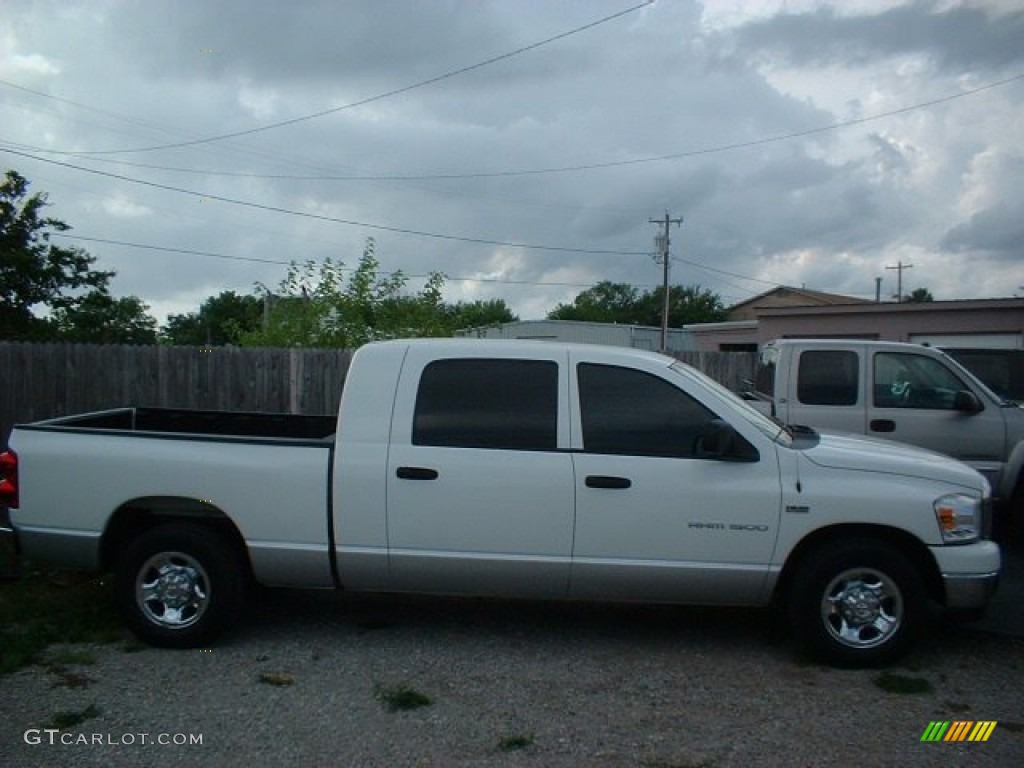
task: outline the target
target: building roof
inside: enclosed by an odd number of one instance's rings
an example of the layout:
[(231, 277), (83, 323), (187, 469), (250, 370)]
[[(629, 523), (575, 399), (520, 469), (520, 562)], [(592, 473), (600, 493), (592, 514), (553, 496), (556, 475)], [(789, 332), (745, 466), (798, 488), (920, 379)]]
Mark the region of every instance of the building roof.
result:
[(835, 311), (821, 305), (787, 305), (759, 307), (758, 311), (765, 317), (798, 316), (830, 314), (857, 315), (871, 314), (877, 315), (920, 314), (959, 312), (1021, 312), (1024, 308), (1024, 298), (994, 298), (992, 299), (961, 299), (925, 302), (875, 302), (871, 301), (849, 302), (842, 309)]
[(873, 301), (849, 296), (786, 286), (780, 286), (729, 307), (728, 313), (731, 320), (755, 319), (757, 311), (761, 309), (780, 307), (815, 306), (830, 306), (856, 304), (873, 304)]

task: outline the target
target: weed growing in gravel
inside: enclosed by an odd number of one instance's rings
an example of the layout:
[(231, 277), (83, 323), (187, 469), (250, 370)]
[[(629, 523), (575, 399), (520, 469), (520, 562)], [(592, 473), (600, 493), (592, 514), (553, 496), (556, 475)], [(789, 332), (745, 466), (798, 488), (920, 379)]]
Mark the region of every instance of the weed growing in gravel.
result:
[(57, 665), (67, 665), (90, 666), (95, 664), (97, 660), (95, 654), (89, 651), (74, 649), (64, 649), (54, 654), (50, 659), (51, 663)]
[(377, 697), (389, 712), (393, 712), (411, 710), (431, 705), (433, 701), (430, 697), (402, 684), (390, 686), (377, 685)]
[(57, 678), (52, 687), (65, 687), (74, 689), (87, 687), (93, 680), (83, 673), (73, 671), (62, 665), (54, 664), (50, 664), (47, 669)]
[(501, 739), (498, 743), (498, 750), (508, 752), (525, 749), (534, 743), (534, 737), (532, 735), (512, 735)]
[(906, 676), (888, 672), (884, 672), (873, 679), (876, 686), (889, 693), (902, 694), (921, 694), (934, 692), (934, 688), (931, 682), (924, 678)]
[(54, 728), (59, 730), (76, 726), (87, 720), (97, 718), (100, 714), (100, 710), (94, 705), (90, 705), (81, 711), (62, 711), (55, 713), (50, 722), (49, 727)]
[(957, 713), (966, 712), (971, 710), (971, 704), (964, 702), (958, 702), (948, 701), (944, 702), (944, 706), (948, 711)]
[[(114, 610), (109, 579), (67, 571), (44, 571), (22, 562), (20, 575), (0, 584), (0, 675), (6, 674), (38, 661), (43, 651), (52, 643), (111, 643), (123, 636), (120, 620)], [(5, 562), (14, 556), (11, 552), (0, 552), (0, 560)]]
[(293, 685), (296, 682), (293, 676), (283, 673), (261, 673), (259, 677), (260, 682), (271, 686), (282, 687)]

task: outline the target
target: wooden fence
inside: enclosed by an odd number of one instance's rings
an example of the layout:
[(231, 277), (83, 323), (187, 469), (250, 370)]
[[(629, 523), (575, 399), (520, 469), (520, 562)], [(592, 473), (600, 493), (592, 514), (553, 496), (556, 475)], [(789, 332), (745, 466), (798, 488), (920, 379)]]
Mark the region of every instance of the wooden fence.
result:
[[(317, 414), (334, 414), (352, 355), (351, 350), (216, 347), (212, 348), (0, 342), (0, 446), (5, 444), (13, 424), (129, 405), (216, 410)], [(681, 353), (680, 358), (736, 391), (753, 373), (754, 355), (750, 353), (695, 353)]]
[(4, 443), (13, 424), (127, 405), (199, 409), (314, 414), (329, 414), (337, 412), (338, 399), (352, 354), (349, 350), (173, 347), (113, 345), (0, 343), (0, 436)]

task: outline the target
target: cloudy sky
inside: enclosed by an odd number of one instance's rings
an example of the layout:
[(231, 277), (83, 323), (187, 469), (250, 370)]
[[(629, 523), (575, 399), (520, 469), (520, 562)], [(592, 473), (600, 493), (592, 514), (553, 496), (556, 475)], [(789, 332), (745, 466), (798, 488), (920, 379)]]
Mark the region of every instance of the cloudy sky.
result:
[(354, 266), (370, 236), (383, 268), (417, 276), (443, 271), (449, 300), (503, 298), (524, 319), (537, 318), (602, 279), (653, 288), (662, 277), (652, 258), (658, 218), (684, 219), (671, 233), (672, 282), (712, 289), (729, 305), (785, 284), (873, 299), (878, 276), (884, 299), (894, 295), (901, 262), (904, 294), (924, 286), (938, 299), (1024, 296), (1024, 4), (1019, 0), (844, 0), (656, 0), (218, 0), (4, 0), (0, 21), (0, 160), (50, 196), (50, 213), (72, 225), (75, 242), (116, 272), (114, 293), (142, 296), (160, 321), (226, 289), (249, 293), (257, 281), (276, 286), (290, 260), (333, 258)]

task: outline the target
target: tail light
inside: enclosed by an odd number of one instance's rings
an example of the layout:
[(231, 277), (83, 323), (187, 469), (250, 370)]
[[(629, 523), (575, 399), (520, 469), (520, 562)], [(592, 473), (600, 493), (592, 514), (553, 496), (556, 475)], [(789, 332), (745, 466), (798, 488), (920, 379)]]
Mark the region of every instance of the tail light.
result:
[(18, 461), (16, 453), (12, 450), (8, 450), (0, 454), (0, 504), (16, 509), (19, 505), (18, 486)]

